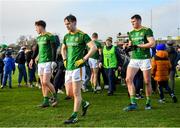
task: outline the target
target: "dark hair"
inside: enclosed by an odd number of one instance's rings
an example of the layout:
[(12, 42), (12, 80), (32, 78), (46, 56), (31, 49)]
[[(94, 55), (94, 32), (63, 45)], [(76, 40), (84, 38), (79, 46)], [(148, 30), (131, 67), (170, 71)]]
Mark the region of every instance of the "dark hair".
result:
[(141, 16), (137, 14), (135, 14), (135, 15), (131, 17), (131, 19), (135, 19), (134, 18), (138, 20), (142, 20)]
[(92, 37), (97, 38), (98, 36), (98, 35), (95, 31), (92, 35)]
[(43, 26), (41, 27), (46, 28), (46, 22), (42, 20), (38, 20), (40, 21), (36, 21), (35, 24), (37, 26)]
[(75, 16), (71, 14), (67, 16), (63, 19), (66, 20), (70, 22), (76, 22), (77, 21)]

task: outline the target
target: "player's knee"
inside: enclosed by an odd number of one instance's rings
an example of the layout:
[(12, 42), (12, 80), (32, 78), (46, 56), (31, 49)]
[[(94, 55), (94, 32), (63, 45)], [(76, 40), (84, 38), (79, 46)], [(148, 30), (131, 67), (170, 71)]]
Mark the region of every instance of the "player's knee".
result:
[(74, 92), (74, 97), (81, 97), (81, 94), (78, 92)]
[(69, 97), (73, 97), (73, 96), (72, 92), (68, 91), (67, 90), (66, 95)]
[(128, 84), (133, 82), (133, 80), (129, 77), (126, 78), (126, 83)]
[(48, 84), (49, 83), (45, 80), (43, 81), (42, 82), (42, 86), (47, 86)]
[(151, 84), (151, 80), (149, 79), (147, 79), (144, 81), (145, 85), (150, 85)]

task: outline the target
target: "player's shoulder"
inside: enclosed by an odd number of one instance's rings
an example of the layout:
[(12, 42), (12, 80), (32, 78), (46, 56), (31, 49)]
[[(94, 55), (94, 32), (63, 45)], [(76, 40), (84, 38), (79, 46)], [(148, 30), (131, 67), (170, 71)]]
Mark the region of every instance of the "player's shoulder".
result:
[(143, 26), (142, 29), (147, 31), (151, 30), (149, 31), (152, 31), (151, 28)]
[(52, 38), (50, 37), (54, 37), (54, 35), (52, 33), (48, 32), (47, 33), (46, 31), (45, 36)]
[(77, 33), (84, 35), (86, 35), (86, 33), (81, 30), (77, 30)]

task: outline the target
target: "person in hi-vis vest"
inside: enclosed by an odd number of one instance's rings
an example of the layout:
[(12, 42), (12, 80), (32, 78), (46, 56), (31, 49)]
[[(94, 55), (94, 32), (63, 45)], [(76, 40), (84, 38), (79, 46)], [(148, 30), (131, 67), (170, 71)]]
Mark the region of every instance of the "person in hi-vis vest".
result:
[(101, 57), (99, 65), (100, 69), (103, 66), (105, 68), (105, 72), (108, 79), (109, 87), (108, 92), (108, 96), (114, 95), (113, 94), (115, 90), (115, 73), (116, 69), (121, 70), (122, 62), (122, 61), (119, 50), (118, 49), (116, 46), (112, 45), (112, 38), (110, 37), (109, 36), (106, 40), (104, 48), (103, 48)]

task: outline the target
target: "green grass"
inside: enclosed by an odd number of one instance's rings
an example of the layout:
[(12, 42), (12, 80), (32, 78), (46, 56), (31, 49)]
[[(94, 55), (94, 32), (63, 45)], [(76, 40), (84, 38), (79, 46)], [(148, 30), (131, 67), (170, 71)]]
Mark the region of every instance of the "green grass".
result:
[[(145, 100), (139, 100), (138, 103), (139, 110), (132, 112), (125, 112), (122, 110), (129, 102), (127, 94), (126, 88), (118, 85), (118, 90), (114, 96), (108, 97), (105, 91), (100, 94), (94, 94), (90, 92), (83, 94), (84, 99), (88, 100), (91, 104), (86, 117), (79, 117), (79, 123), (72, 125), (64, 125), (63, 121), (69, 117), (71, 113), (73, 108), (73, 104), (72, 100), (64, 101), (65, 95), (58, 95), (59, 99), (59, 103), (58, 107), (54, 108), (50, 107), (51, 108), (41, 109), (35, 106), (41, 103), (42, 99), (41, 91), (36, 88), (28, 88), (24, 87), (20, 88), (17, 88), (17, 75), (13, 75), (13, 89), (6, 88), (0, 91), (0, 126), (3, 127), (55, 127), (74, 126), (78, 127), (81, 126), (92, 127), (96, 126), (109, 127), (121, 126), (128, 127), (132, 126), (139, 127), (171, 127), (180, 126), (180, 102), (173, 104), (168, 94), (165, 95), (167, 103), (163, 104), (159, 104), (157, 101), (159, 97), (156, 93), (152, 97), (152, 103), (153, 109), (149, 111), (144, 111)], [(178, 99), (180, 99), (180, 79), (177, 79), (176, 84), (176, 94)]]

